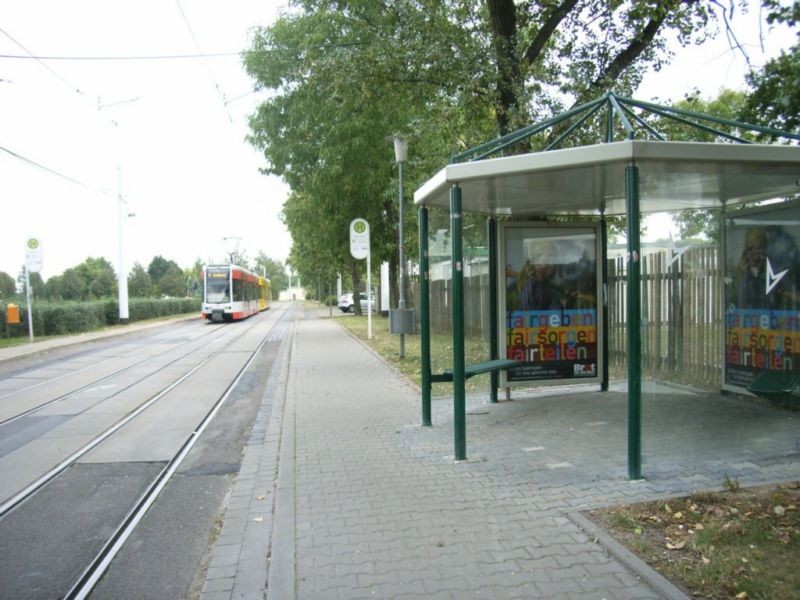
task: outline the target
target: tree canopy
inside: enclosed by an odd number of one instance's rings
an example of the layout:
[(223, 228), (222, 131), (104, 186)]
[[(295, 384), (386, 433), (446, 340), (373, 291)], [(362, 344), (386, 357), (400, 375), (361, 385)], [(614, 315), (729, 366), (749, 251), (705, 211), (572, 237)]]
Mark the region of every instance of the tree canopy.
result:
[[(488, 0), (390, 0), (378, 3), (349, 0), (295, 0), (290, 9), (270, 27), (258, 29), (243, 61), (257, 88), (274, 91), (251, 118), (249, 141), (265, 154), (264, 171), (282, 176), (293, 190), (284, 207), (284, 220), (294, 240), (289, 262), (306, 280), (337, 271), (350, 273), (356, 288), (361, 268), (348, 254), (348, 223), (357, 216), (370, 221), (374, 264), (387, 259), (396, 274), (398, 205), (397, 170), (387, 137), (399, 132), (411, 139), (406, 175), (410, 190), (440, 167), (452, 153), (541, 118), (610, 89), (630, 93), (647, 69), (657, 69), (670, 57), (664, 40), (673, 32), (683, 44), (700, 43), (716, 30), (717, 13), (734, 5), (710, 0), (605, 0), (546, 0), (542, 1)], [(405, 245), (410, 256), (415, 254), (416, 229), (409, 201)]]
[(14, 297), (16, 293), (16, 283), (10, 275), (4, 272), (0, 271), (0, 299), (6, 300)]

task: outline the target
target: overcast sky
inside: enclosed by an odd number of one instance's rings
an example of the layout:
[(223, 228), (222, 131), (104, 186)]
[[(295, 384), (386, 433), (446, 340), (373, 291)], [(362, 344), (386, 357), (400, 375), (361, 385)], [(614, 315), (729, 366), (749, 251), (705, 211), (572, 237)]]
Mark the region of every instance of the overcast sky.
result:
[[(246, 119), (263, 96), (255, 94), (236, 54), (249, 46), (251, 27), (270, 24), (285, 2), (265, 0), (47, 0), (0, 0), (0, 194), (0, 270), (17, 277), (24, 261), (25, 240), (34, 236), (42, 242), (45, 280), (90, 257), (104, 256), (116, 267), (118, 254), (117, 197), (119, 186), (133, 216), (128, 221), (125, 249), (127, 270), (137, 261), (146, 267), (156, 254), (188, 267), (196, 259), (219, 262), (235, 244), (252, 259), (260, 252), (280, 261), (286, 259), (292, 241), (277, 217), (289, 191), (280, 180), (258, 173), (264, 159), (243, 140), (248, 133)], [(695, 86), (711, 97), (723, 86), (744, 90), (744, 60), (721, 39), (702, 48), (679, 49), (673, 66), (649, 77), (636, 95), (639, 99), (679, 99)], [(759, 47), (756, 11), (748, 22), (739, 19), (737, 30), (757, 66), (793, 42), (793, 35), (785, 31), (768, 35), (766, 53)], [(35, 60), (29, 57), (132, 57), (200, 54), (207, 58), (143, 60)]]

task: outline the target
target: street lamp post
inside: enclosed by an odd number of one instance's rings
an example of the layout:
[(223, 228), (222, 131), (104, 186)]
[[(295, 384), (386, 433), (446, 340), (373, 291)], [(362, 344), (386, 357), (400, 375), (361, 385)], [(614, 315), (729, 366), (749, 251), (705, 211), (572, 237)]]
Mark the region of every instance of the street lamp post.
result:
[[(402, 315), (406, 308), (405, 297), (405, 260), (403, 227), (404, 223), (404, 187), (403, 166), (407, 158), (407, 154), (408, 146), (406, 141), (398, 135), (394, 135), (393, 138), (396, 163), (398, 164), (399, 174), (399, 225), (398, 229), (399, 243), (399, 296), (398, 307)], [(400, 358), (404, 358), (405, 354), (404, 333), (399, 333), (399, 354)]]

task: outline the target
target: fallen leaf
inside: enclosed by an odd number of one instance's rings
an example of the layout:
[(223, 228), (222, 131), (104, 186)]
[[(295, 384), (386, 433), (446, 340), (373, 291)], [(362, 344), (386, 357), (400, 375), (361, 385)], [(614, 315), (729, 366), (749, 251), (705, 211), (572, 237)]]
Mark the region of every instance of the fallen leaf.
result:
[(670, 542), (667, 542), (666, 545), (667, 549), (674, 550), (679, 550), (684, 548), (685, 544), (686, 543), (682, 541), (674, 544)]
[(694, 527), (696, 531), (697, 530), (704, 530), (704, 525), (701, 523), (696, 523)]
[(706, 565), (710, 564), (711, 560), (708, 558), (704, 556), (703, 555), (702, 560), (703, 564)]
[(674, 513), (673, 516), (674, 519), (681, 519), (683, 515), (681, 511)]
[(634, 530), (634, 532), (638, 535), (640, 535), (644, 532), (643, 531), (641, 527), (636, 527)]
[(743, 600), (749, 598), (748, 592), (744, 591), (739, 593), (734, 597), (741, 600)]
[(773, 509), (773, 511), (777, 516), (782, 517), (784, 516), (786, 512), (785, 508), (780, 505), (776, 505)]
[(255, 522), (263, 522), (263, 517), (256, 517), (252, 520)]

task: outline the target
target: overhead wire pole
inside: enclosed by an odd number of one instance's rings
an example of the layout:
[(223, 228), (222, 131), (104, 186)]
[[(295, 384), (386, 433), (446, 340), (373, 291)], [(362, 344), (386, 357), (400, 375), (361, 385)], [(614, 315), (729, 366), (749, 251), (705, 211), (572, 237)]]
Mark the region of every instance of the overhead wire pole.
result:
[(122, 194), (122, 168), (119, 164), (117, 169), (118, 179), (118, 267), (119, 271), (118, 276), (118, 290), (119, 320), (120, 324), (128, 324), (129, 319), (127, 272), (125, 262), (125, 255), (124, 251), (125, 243), (125, 223), (127, 215), (126, 203)]

